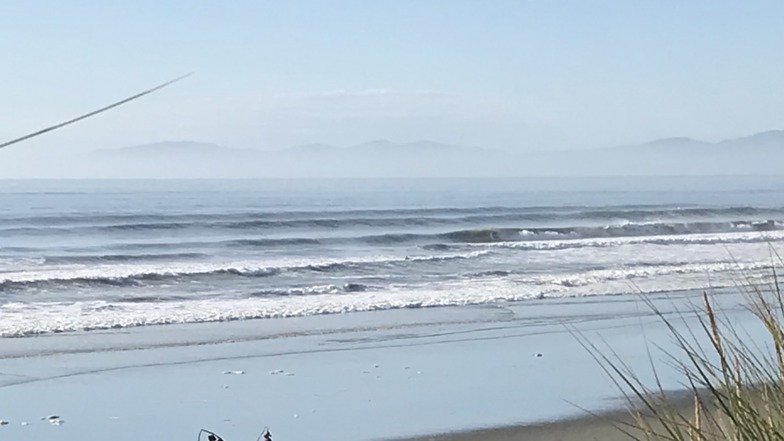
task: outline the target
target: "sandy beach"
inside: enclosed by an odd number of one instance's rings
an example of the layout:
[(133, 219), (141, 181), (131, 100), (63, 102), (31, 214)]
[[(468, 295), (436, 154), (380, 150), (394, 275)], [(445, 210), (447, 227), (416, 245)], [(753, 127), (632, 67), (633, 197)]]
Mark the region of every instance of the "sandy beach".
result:
[[(584, 409), (602, 413), (621, 407), (617, 392), (572, 332), (604, 342), (647, 378), (646, 345), (669, 343), (665, 329), (635, 295), (590, 299), (550, 300), (445, 308), (427, 308), (274, 320), (259, 320), (180, 326), (176, 325), (3, 340), (0, 376), (0, 418), (10, 422), (0, 430), (11, 439), (45, 439), (56, 440), (99, 439), (130, 440), (154, 437), (173, 440), (193, 440), (200, 428), (213, 429), (228, 441), (254, 439), (264, 427), (269, 427), (276, 440), (334, 439), (364, 441), (431, 436), (423, 439), (565, 439), (578, 439), (569, 434), (606, 439), (614, 431), (605, 419), (573, 419), (586, 415)], [(739, 323), (747, 323), (738, 296), (722, 295), (726, 313)], [(689, 303), (685, 294), (660, 295), (659, 306), (670, 312)], [(664, 369), (659, 373), (666, 387), (678, 387), (677, 375)], [(41, 419), (56, 414), (64, 423), (58, 426)], [(429, 434), (464, 432), (440, 438)]]
[[(472, 440), (497, 441), (619, 441), (632, 439), (629, 434), (642, 437), (643, 433), (635, 428), (639, 425), (626, 406), (614, 410), (597, 413), (586, 411), (580, 416), (574, 416), (553, 421), (494, 428), (428, 435), (400, 441), (467, 441)], [(670, 404), (676, 408), (683, 415), (690, 417), (693, 411), (693, 401), (690, 393), (683, 391), (667, 391)]]
[(603, 414), (599, 416), (588, 416), (544, 423), (463, 432), (438, 435), (432, 435), (415, 438), (409, 441), (467, 441), (471, 440), (494, 441), (588, 441), (614, 441), (627, 440), (629, 439), (616, 425), (633, 422), (626, 411), (617, 411)]

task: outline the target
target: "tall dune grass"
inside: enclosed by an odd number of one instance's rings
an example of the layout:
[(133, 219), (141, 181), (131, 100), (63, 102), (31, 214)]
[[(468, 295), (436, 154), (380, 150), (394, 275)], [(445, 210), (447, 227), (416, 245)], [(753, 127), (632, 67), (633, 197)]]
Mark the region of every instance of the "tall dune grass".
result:
[(764, 284), (754, 283), (749, 276), (743, 275), (737, 287), (744, 295), (749, 309), (765, 330), (766, 342), (754, 341), (717, 311), (715, 299), (711, 293), (704, 292), (700, 303), (692, 312), (697, 314), (697, 326), (678, 326), (678, 319), (664, 314), (649, 300), (644, 301), (666, 326), (675, 342), (675, 351), (666, 353), (669, 364), (675, 368), (690, 395), (692, 404), (684, 406), (683, 399), (674, 398), (664, 390), (653, 361), (654, 385), (647, 384), (614, 353), (601, 350), (584, 336), (577, 336), (623, 393), (633, 417), (632, 423), (618, 423), (618, 428), (628, 435), (630, 439), (652, 441), (751, 441), (784, 440), (784, 300), (774, 265), (772, 269), (772, 282)]

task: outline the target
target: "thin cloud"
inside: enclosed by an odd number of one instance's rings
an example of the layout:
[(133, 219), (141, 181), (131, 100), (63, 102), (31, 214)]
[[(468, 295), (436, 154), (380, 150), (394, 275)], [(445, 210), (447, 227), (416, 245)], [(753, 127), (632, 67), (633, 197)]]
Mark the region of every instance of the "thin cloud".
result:
[(343, 99), (347, 100), (358, 99), (390, 98), (395, 99), (447, 99), (456, 98), (454, 94), (438, 91), (408, 90), (392, 90), (384, 88), (371, 88), (367, 89), (354, 90), (344, 89), (337, 89), (321, 91), (306, 96), (306, 98), (320, 100), (326, 99), (337, 100)]

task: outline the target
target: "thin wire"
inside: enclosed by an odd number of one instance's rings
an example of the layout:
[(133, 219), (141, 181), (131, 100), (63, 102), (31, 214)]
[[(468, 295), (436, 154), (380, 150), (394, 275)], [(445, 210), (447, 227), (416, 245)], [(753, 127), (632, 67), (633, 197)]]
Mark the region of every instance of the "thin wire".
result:
[(9, 146), (49, 132), (72, 124), (122, 105), (157, 91), (172, 84), (191, 76), (193, 72), (187, 74), (166, 82), (155, 87), (119, 101), (104, 107), (61, 123), (49, 127), (21, 137), (4, 143), (0, 144), (0, 149), (4, 148)]

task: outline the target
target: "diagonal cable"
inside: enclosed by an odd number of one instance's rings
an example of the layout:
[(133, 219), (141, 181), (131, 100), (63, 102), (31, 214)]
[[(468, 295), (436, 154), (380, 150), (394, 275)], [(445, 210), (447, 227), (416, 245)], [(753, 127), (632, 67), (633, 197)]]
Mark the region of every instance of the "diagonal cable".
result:
[(157, 91), (190, 76), (194, 73), (189, 73), (142, 92), (109, 105), (72, 119), (43, 129), (12, 140), (4, 143), (0, 144), (0, 149), (29, 139), (83, 120), (127, 103)]

